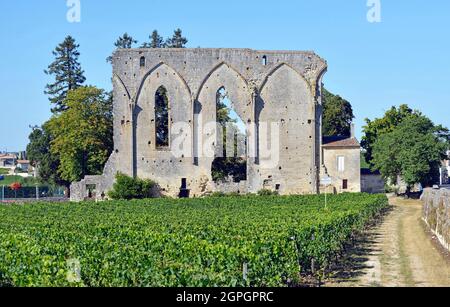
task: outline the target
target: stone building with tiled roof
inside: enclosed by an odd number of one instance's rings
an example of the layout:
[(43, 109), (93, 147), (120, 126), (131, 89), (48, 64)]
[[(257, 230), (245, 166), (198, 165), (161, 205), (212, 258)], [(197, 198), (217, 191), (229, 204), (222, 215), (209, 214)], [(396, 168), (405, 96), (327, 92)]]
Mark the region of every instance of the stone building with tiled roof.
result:
[(0, 154), (0, 168), (9, 169), (14, 169), (16, 165), (17, 157), (17, 156), (9, 154)]
[[(339, 193), (352, 192), (361, 192), (361, 148), (360, 144), (354, 135), (354, 128), (352, 128), (352, 135), (349, 137), (323, 137), (322, 144), (322, 153), (324, 170), (325, 174), (323, 176), (331, 177), (331, 185), (333, 188), (333, 192)], [(321, 188), (324, 190), (325, 186)], [(329, 189), (328, 192), (332, 192)]]

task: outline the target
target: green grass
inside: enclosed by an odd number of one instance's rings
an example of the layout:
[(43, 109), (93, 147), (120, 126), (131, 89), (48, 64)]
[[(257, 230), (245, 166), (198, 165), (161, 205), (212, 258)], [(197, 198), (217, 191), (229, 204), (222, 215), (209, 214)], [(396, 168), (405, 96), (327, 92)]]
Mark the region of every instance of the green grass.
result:
[(402, 232), (404, 228), (403, 224), (403, 220), (401, 221), (400, 221), (397, 227), (399, 255), (400, 269), (401, 276), (403, 277), (403, 281), (407, 287), (414, 287), (415, 285), (413, 275), (410, 264), (410, 260), (408, 256), (405, 251), (405, 247), (404, 236)]
[[(0, 206), (0, 285), (29, 286), (284, 286), (301, 284), (300, 274), (311, 274), (311, 263), (314, 258), (316, 271), (320, 272), (343, 250), (343, 246), (355, 233), (364, 229), (366, 224), (378, 216), (388, 203), (384, 195), (347, 194), (329, 197), (328, 209), (324, 209), (324, 196), (258, 197), (229, 197), (179, 200), (167, 199), (70, 204), (35, 204), (15, 206)], [(80, 263), (80, 279), (70, 282), (67, 277), (71, 263)], [(243, 266), (249, 268), (244, 279)]]
[(9, 173), (9, 169), (0, 168), (0, 175), (7, 175)]

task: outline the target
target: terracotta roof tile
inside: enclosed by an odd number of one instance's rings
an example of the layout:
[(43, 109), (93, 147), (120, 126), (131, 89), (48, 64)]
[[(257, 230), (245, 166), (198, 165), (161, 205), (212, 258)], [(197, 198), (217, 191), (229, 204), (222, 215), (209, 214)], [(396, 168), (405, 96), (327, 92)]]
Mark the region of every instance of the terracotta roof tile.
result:
[(322, 142), (323, 146), (324, 147), (328, 148), (341, 147), (348, 147), (353, 148), (355, 147), (360, 148), (360, 144), (356, 138), (338, 137), (324, 137)]

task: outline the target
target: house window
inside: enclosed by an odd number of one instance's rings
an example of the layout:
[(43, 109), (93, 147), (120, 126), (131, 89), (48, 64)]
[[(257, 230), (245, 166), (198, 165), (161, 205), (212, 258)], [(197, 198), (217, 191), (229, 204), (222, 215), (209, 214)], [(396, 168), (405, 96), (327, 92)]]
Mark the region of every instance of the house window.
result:
[(348, 188), (348, 181), (349, 180), (345, 179), (344, 178), (342, 186), (343, 190), (347, 190)]
[(142, 56), (140, 59), (140, 67), (145, 67), (146, 63), (146, 61), (145, 57)]
[(337, 166), (338, 172), (344, 172), (345, 170), (345, 157), (343, 156), (338, 156), (337, 159)]
[(167, 91), (165, 87), (161, 85), (156, 92), (155, 97), (155, 115), (156, 145), (157, 149), (165, 148), (169, 147), (169, 103), (167, 95)]

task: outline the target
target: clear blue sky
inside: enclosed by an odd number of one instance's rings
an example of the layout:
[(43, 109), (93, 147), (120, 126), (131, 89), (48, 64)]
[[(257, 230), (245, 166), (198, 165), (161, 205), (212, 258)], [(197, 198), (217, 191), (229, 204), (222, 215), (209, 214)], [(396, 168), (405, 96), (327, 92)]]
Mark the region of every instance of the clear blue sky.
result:
[(263, 49), (313, 50), (328, 61), (329, 69), (325, 79), (325, 87), (351, 101), (356, 115), (357, 130), (360, 131), (366, 117), (373, 118), (382, 115), (390, 106), (405, 103), (420, 109), (435, 122), (450, 126), (450, 0), (382, 0), (382, 23), (369, 23), (366, 17), (368, 9), (365, 0), (292, 0), (260, 1), (246, 0), (209, 1), (141, 0), (118, 1), (81, 0), (81, 23), (69, 23), (66, 18), (66, 0), (23, 0), (19, 1), (0, 1), (0, 36), (2, 40), (0, 51), (0, 111), (0, 150), (25, 150), (30, 125), (41, 124), (50, 117), (50, 104), (42, 91), (49, 80), (43, 71), (52, 60), (51, 50), (69, 34), (75, 37), (80, 44), (81, 61), (88, 83), (110, 90), (111, 68), (104, 60), (113, 51), (113, 43), (119, 35), (128, 32), (141, 42), (146, 39), (153, 29), (157, 29), (165, 36), (170, 36), (174, 28), (181, 27), (189, 40), (189, 47), (233, 47)]

